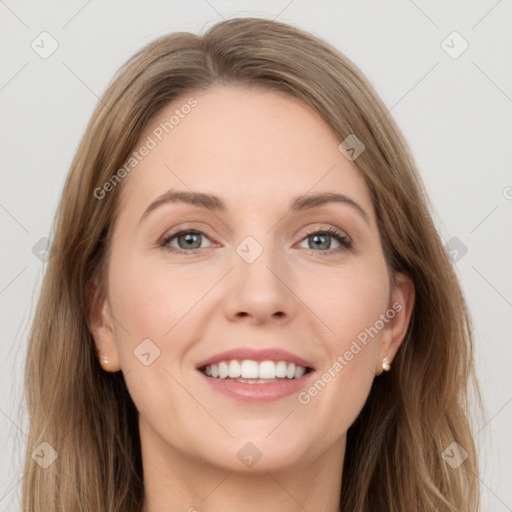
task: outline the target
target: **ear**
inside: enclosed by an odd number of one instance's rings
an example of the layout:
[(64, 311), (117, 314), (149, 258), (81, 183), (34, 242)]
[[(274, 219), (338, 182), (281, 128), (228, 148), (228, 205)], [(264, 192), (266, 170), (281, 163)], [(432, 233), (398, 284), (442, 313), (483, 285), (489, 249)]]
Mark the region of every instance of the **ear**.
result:
[(404, 338), (409, 325), (413, 309), (415, 298), (415, 288), (412, 280), (406, 273), (397, 273), (396, 278), (396, 283), (390, 294), (388, 309), (386, 316), (389, 320), (384, 329), (380, 342), (379, 358), (376, 364), (375, 374), (379, 375), (383, 372), (382, 363), (384, 356), (388, 358), (390, 365)]
[[(103, 369), (110, 372), (116, 372), (121, 369), (119, 356), (117, 348), (114, 326), (114, 320), (111, 313), (111, 307), (101, 288), (96, 281), (90, 284), (87, 294), (90, 306), (89, 311), (89, 326), (94, 342), (98, 359)], [(108, 359), (108, 363), (105, 364), (105, 355)]]

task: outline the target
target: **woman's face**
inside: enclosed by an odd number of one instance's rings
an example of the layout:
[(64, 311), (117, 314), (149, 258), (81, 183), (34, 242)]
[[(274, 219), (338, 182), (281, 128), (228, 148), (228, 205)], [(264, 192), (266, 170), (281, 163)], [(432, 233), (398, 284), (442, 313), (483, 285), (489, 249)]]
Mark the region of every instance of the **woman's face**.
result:
[[(339, 464), (343, 457), (346, 432), (362, 408), (384, 356), (393, 357), (405, 333), (412, 306), (413, 286), (401, 275), (394, 290), (390, 286), (371, 197), (357, 167), (338, 148), (340, 142), (321, 119), (299, 101), (283, 94), (256, 88), (222, 86), (174, 101), (148, 127), (135, 148), (137, 161), (124, 180), (108, 270), (108, 295), (94, 317), (93, 328), (98, 351), (108, 354), (110, 371), (122, 370), (139, 415), (143, 454), (161, 460), (194, 461), (234, 471), (254, 471), (308, 465), (327, 457)], [(338, 200), (325, 201), (325, 194), (339, 194)], [(238, 370), (247, 381), (235, 380)]]

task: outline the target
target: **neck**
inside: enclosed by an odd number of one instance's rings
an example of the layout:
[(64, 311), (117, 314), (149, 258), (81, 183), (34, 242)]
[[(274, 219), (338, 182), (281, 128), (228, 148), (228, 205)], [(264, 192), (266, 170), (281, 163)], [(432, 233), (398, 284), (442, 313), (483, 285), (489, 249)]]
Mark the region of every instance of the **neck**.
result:
[(256, 465), (251, 469), (239, 472), (229, 468), (219, 468), (204, 460), (194, 459), (189, 455), (169, 447), (162, 447), (143, 445), (143, 457), (145, 493), (142, 512), (211, 512), (221, 510), (242, 510), (246, 512), (259, 512), (263, 510), (285, 512), (297, 512), (307, 510), (318, 512), (339, 512), (339, 500), (341, 487), (342, 467), (345, 448), (345, 437), (338, 444), (315, 460), (309, 460), (292, 467), (265, 467)]

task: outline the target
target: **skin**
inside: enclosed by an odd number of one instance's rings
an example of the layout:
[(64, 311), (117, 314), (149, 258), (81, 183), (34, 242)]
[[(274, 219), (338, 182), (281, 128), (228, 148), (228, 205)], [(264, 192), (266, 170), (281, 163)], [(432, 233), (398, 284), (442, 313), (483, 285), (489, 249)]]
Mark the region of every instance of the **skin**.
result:
[[(105, 371), (123, 371), (130, 394), (138, 408), (145, 483), (144, 512), (242, 510), (337, 512), (347, 431), (362, 408), (386, 355), (391, 362), (406, 332), (414, 300), (414, 287), (408, 276), (398, 274), (396, 287), (391, 289), (370, 193), (358, 169), (338, 149), (339, 140), (313, 111), (296, 99), (281, 93), (254, 88), (225, 85), (194, 95), (199, 104), (124, 179), (118, 220), (114, 228), (106, 296), (94, 307), (91, 324), (99, 356), (109, 355)], [(300, 404), (296, 394), (268, 403), (242, 403), (212, 390), (195, 368), (198, 362), (219, 352), (242, 346), (283, 348), (312, 362), (318, 377), (343, 355), (360, 333), (396, 303), (403, 307), (307, 405)], [(224, 213), (186, 204), (164, 204), (139, 221), (149, 204), (169, 189), (216, 194), (229, 208)], [(358, 203), (368, 215), (369, 223), (350, 205), (332, 202), (303, 212), (289, 211), (292, 197), (323, 191), (343, 193)], [(157, 243), (167, 235), (189, 227), (203, 232), (199, 254), (175, 254)], [(327, 255), (341, 245), (332, 237), (319, 249), (306, 231), (319, 231), (334, 227), (353, 242), (352, 249)], [(144, 339), (149, 339), (160, 349), (160, 356), (146, 367), (133, 353)], [(249, 235), (264, 249), (254, 263), (247, 263), (235, 249)], [(168, 105), (147, 128), (137, 147), (187, 99), (189, 95)], [(249, 441), (263, 454), (251, 469), (242, 464), (236, 453)], [(175, 237), (170, 244), (176, 250), (188, 251), (186, 242)]]

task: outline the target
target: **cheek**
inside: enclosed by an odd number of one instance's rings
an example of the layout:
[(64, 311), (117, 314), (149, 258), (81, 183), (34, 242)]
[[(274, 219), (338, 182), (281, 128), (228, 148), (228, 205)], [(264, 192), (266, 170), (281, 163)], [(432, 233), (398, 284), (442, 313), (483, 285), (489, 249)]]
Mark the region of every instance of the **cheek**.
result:
[(152, 338), (160, 341), (200, 298), (204, 291), (200, 284), (204, 279), (204, 273), (200, 277), (198, 272), (187, 272), (186, 268), (181, 269), (176, 266), (172, 267), (150, 258), (127, 258), (119, 260), (119, 265), (113, 264), (111, 268), (110, 291), (113, 310), (130, 333), (137, 339)]
[(153, 425), (162, 424), (163, 410), (178, 423), (188, 421), (186, 415), (188, 409), (182, 404), (189, 404), (190, 398), (173, 377), (181, 381), (182, 377), (177, 375), (176, 361), (180, 362), (186, 355), (189, 345), (186, 337), (189, 317), (188, 312), (204, 292), (200, 285), (201, 279), (192, 272), (183, 272), (153, 260), (129, 256), (125, 258), (112, 259), (113, 263), (110, 270), (110, 300), (115, 318), (117, 347), (128, 390), (142, 418), (146, 419)]
[(335, 270), (325, 268), (304, 279), (302, 287), (306, 303), (311, 304), (316, 316), (317, 331), (322, 333), (319, 339), (325, 356), (314, 389), (306, 390), (302, 403), (310, 401), (317, 403), (309, 411), (330, 416), (338, 432), (347, 428), (356, 417), (366, 400), (374, 378), (375, 367), (382, 330), (379, 320), (386, 310), (388, 302), (388, 278), (385, 267), (377, 261), (370, 263), (366, 261), (359, 264), (341, 266)]
[[(306, 272), (302, 273), (299, 295), (315, 314), (325, 335), (325, 339), (338, 351), (349, 345), (352, 340), (376, 323), (387, 307), (389, 290), (388, 285), (388, 278), (385, 266), (378, 261), (354, 260), (354, 264), (320, 268), (313, 272)], [(363, 333), (360, 338), (365, 338)]]

